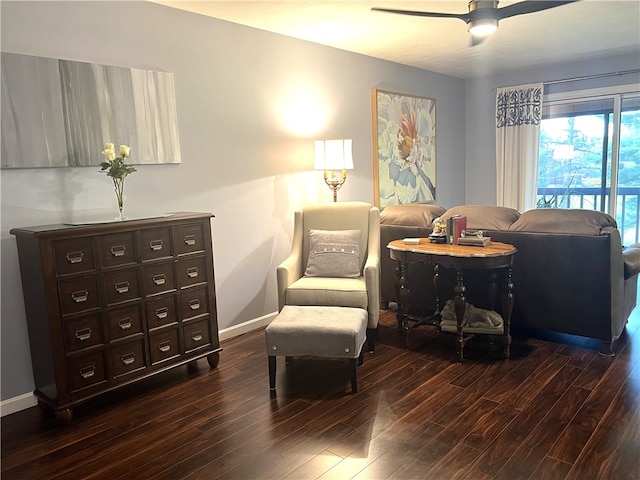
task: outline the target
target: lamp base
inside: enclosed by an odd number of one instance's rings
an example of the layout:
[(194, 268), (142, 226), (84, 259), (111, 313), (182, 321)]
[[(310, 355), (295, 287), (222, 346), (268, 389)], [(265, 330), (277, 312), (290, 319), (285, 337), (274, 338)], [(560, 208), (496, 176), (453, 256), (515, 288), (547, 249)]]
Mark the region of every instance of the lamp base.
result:
[(324, 175), (324, 179), (326, 184), (332, 189), (333, 193), (333, 201), (337, 203), (337, 193), (338, 191), (346, 181), (347, 174), (347, 170), (342, 170), (341, 176), (338, 176), (338, 170), (325, 170)]

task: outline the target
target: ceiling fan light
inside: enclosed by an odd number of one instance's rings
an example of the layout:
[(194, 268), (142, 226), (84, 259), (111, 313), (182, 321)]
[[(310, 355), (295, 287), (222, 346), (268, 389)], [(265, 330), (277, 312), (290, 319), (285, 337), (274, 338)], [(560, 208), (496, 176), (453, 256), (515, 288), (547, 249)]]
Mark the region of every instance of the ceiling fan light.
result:
[(498, 29), (498, 20), (491, 18), (486, 18), (482, 19), (477, 19), (468, 23), (468, 30), (472, 35), (476, 36), (481, 37), (489, 35), (494, 32)]

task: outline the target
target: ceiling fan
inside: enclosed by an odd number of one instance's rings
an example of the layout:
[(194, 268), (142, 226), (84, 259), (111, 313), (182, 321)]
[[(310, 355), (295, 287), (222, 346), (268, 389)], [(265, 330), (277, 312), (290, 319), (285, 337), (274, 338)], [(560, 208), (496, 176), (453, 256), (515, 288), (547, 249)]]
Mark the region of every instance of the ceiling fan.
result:
[(468, 13), (456, 13), (426, 12), (373, 7), (371, 10), (398, 14), (427, 17), (448, 18), (455, 18), (464, 21), (468, 26), (468, 30), (472, 35), (474, 40), (473, 44), (477, 44), (481, 39), (497, 30), (499, 21), (505, 18), (541, 11), (577, 1), (580, 0), (556, 1), (539, 0), (529, 1), (524, 1), (501, 8), (496, 7), (500, 3), (496, 0), (470, 0), (468, 6)]

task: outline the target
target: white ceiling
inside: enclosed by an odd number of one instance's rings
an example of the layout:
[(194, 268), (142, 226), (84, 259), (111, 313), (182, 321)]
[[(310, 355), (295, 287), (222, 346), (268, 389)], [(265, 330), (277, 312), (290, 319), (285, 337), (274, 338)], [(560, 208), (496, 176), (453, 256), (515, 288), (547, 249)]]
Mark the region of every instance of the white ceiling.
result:
[[(559, 62), (601, 57), (614, 54), (633, 53), (640, 55), (640, 0), (583, 0), (544, 11), (502, 19), (497, 32), (478, 45), (471, 47), (466, 24), (458, 19), (415, 17), (370, 11), (372, 6), (398, 9), (440, 12), (467, 13), (467, 0), (410, 2), (400, 1), (255, 1), (233, 0), (220, 1), (150, 0), (157, 3), (333, 47), (461, 78), (471, 78)], [(505, 0), (498, 5), (502, 7), (518, 2)]]

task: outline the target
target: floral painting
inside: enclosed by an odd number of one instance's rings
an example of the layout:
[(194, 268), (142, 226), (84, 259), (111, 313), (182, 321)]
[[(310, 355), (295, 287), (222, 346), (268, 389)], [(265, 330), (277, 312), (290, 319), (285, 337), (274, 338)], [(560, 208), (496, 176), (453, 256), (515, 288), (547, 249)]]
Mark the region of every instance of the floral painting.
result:
[(435, 99), (408, 95), (375, 89), (373, 93), (374, 155), (374, 184), (376, 205), (382, 208), (391, 205), (410, 203), (426, 203), (436, 201), (436, 110)]

